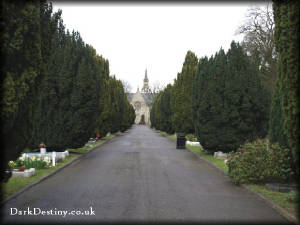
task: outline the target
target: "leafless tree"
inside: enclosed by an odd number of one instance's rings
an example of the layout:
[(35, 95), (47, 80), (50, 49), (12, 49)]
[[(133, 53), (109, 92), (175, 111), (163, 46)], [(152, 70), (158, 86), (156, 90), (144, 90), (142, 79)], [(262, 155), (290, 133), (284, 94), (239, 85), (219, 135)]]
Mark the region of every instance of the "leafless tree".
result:
[(151, 106), (151, 108), (153, 103), (154, 101), (154, 100), (158, 93), (166, 87), (161, 83), (158, 81), (153, 82), (151, 85), (150, 83), (148, 98), (149, 98), (151, 103), (152, 103)]
[(166, 87), (158, 81), (153, 82), (150, 86), (150, 92), (156, 94), (160, 91), (164, 89)]
[(259, 66), (269, 72), (261, 74), (266, 77), (262, 77), (262, 80), (265, 85), (270, 91), (274, 90), (277, 77), (276, 72), (277, 57), (277, 53), (275, 49), (274, 36), (274, 31), (275, 25), (273, 16), (272, 3), (268, 2), (267, 1), (266, 6), (258, 7), (259, 6), (249, 8), (247, 13), (245, 22), (237, 29), (236, 34), (243, 34), (244, 36), (242, 44), (248, 55), (256, 55), (260, 61)]
[(132, 87), (129, 82), (125, 80), (121, 80), (121, 82), (122, 82), (125, 93), (131, 93), (132, 89)]

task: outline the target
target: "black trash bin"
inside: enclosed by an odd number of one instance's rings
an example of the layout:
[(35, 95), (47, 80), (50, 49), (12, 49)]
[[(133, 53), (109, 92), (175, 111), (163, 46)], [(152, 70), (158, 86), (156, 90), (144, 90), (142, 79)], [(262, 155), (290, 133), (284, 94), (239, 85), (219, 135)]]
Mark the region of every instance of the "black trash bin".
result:
[(185, 134), (183, 133), (177, 133), (176, 148), (179, 149), (185, 149), (185, 145), (186, 141)]

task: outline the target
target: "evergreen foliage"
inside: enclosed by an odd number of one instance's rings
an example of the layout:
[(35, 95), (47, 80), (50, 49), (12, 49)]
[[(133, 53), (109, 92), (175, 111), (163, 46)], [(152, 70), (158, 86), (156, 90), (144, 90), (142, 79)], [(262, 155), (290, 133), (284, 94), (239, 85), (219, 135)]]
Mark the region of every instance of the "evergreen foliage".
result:
[(168, 133), (174, 133), (174, 130), (173, 125), (171, 119), (172, 111), (171, 113), (170, 100), (173, 86), (169, 84), (164, 90), (160, 91), (155, 99), (155, 100), (151, 109), (150, 116), (151, 126), (156, 128), (157, 129), (164, 131)]
[(288, 147), (292, 152), (294, 160), (295, 170), (299, 178), (299, 1), (284, 0), (286, 1), (274, 1), (273, 6), (273, 10), (275, 25), (275, 44), (278, 55), (278, 65), (277, 69), (279, 86), (279, 96), (281, 103), (281, 108), (283, 116), (283, 125), (284, 135), (286, 135), (287, 143)]
[(127, 100), (122, 83), (114, 77), (109, 77), (109, 61), (98, 55), (93, 47), (84, 43), (79, 33), (66, 31), (61, 17), (62, 10), (52, 14), (52, 4), (45, 1), (9, 1), (5, 0), (0, 2), (2, 7), (1, 22), (2, 55), (5, 60), (1, 69), (2, 86), (1, 113), (2, 126), (1, 135), (4, 140), (4, 166), (7, 161), (16, 159), (26, 147), (36, 149), (39, 143), (44, 142), (50, 149), (61, 150), (68, 148), (80, 147), (87, 142), (89, 138), (100, 131), (102, 136), (109, 132), (126, 131), (134, 121), (135, 117), (134, 109)]
[(261, 84), (256, 70), (249, 58), (243, 51), (241, 47), (238, 43), (232, 42), (231, 47), (226, 54), (222, 49), (212, 57), (210, 59), (206, 58), (201, 59), (196, 74), (193, 95), (193, 113), (195, 125), (196, 136), (204, 148), (209, 151), (219, 151), (227, 152), (234, 151), (247, 140), (250, 141), (254, 140), (258, 137), (264, 137), (267, 132), (268, 110), (268, 99), (265, 91)]
[(1, 69), (1, 125), (1, 136), (5, 143), (3, 143), (2, 149), (10, 149), (9, 153), (10, 157), (16, 157), (19, 150), (24, 148), (30, 139), (33, 123), (32, 119), (34, 112), (37, 91), (42, 69), (42, 45), (41, 36), (40, 15), (45, 13), (40, 7), (40, 1), (34, 1), (29, 2), (19, 1), (11, 1), (5, 0), (1, 2), (2, 15), (1, 22), (1, 51), (3, 62)]
[(272, 144), (277, 142), (283, 147), (287, 147), (287, 140), (284, 129), (283, 124), (284, 119), (281, 104), (281, 99), (279, 86), (279, 82), (277, 82), (277, 83), (272, 100), (271, 108), (270, 109), (269, 128), (269, 138)]
[(170, 102), (171, 92), (173, 86), (169, 84), (164, 90), (162, 93), (160, 100), (160, 105), (159, 105), (161, 117), (160, 124), (161, 130), (165, 131), (170, 134), (174, 133), (174, 130), (173, 125), (171, 119), (171, 115), (172, 115)]
[(185, 58), (182, 69), (181, 73), (178, 73), (177, 78), (174, 82), (174, 85), (169, 85), (157, 95), (155, 99), (150, 113), (151, 127), (165, 131), (169, 133), (177, 132), (184, 133), (194, 133), (194, 128), (192, 112), (192, 94), (193, 90), (194, 78), (198, 63), (198, 60), (196, 56), (192, 51), (188, 51)]
[(192, 93), (195, 73), (197, 68), (198, 60), (196, 56), (192, 51), (188, 51), (185, 58), (181, 73), (178, 73), (177, 78), (174, 83), (172, 90), (171, 98), (172, 118), (172, 123), (174, 128), (176, 132), (181, 133), (194, 133), (194, 127), (192, 113)]

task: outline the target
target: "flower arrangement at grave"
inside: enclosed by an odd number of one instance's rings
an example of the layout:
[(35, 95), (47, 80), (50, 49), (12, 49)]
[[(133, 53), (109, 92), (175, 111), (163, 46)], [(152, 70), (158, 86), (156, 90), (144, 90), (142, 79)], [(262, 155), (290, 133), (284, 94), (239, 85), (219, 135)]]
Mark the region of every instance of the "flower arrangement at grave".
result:
[(43, 157), (31, 156), (33, 157), (27, 157), (21, 156), (15, 161), (10, 161), (8, 164), (10, 170), (14, 170), (23, 171), (26, 169), (34, 168), (37, 169), (41, 169), (52, 166), (51, 165), (51, 159), (49, 156)]
[(11, 171), (12, 170), (16, 167), (16, 162), (12, 161), (10, 161), (9, 160), (8, 165)]

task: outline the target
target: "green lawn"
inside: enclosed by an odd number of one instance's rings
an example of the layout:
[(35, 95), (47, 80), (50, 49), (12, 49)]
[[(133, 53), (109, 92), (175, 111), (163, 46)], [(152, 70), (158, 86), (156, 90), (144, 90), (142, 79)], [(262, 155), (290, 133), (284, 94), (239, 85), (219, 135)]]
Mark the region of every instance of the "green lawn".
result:
[(223, 171), (228, 172), (228, 167), (225, 163), (223, 159), (219, 159), (212, 156), (214, 155), (209, 154), (202, 150), (202, 146), (194, 146), (186, 145), (186, 147), (194, 152), (203, 158), (204, 158), (209, 161), (216, 165), (223, 170)]
[[(284, 193), (273, 191), (266, 189), (263, 185), (253, 184), (248, 184), (250, 187), (264, 196), (274, 202), (294, 215), (297, 216), (298, 209), (300, 204), (287, 200), (287, 198), (289, 194), (288, 193)], [(223, 170), (223, 171), (228, 172), (228, 167), (225, 163), (224, 160), (215, 158), (214, 159), (213, 155), (209, 154), (204, 151), (203, 150), (202, 146), (194, 146), (186, 145), (186, 147), (194, 152), (199, 155), (199, 156), (208, 160)], [(176, 134), (171, 135), (161, 131), (155, 130), (160, 133), (166, 137), (174, 141), (176, 141)]]
[(74, 154), (69, 154), (69, 157), (65, 158), (64, 160), (57, 163), (55, 167), (51, 167), (43, 169), (37, 169), (34, 176), (30, 177), (23, 178), (21, 177), (13, 177), (9, 179), (7, 183), (2, 184), (2, 189), (3, 199), (7, 198), (8, 197), (21, 189), (27, 185), (33, 183), (40, 178), (48, 174), (62, 166), (67, 163), (71, 160), (77, 155)]

